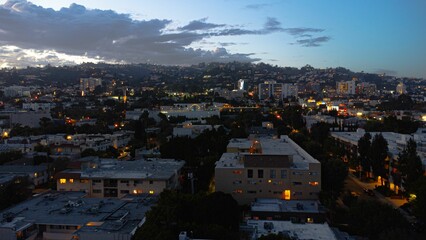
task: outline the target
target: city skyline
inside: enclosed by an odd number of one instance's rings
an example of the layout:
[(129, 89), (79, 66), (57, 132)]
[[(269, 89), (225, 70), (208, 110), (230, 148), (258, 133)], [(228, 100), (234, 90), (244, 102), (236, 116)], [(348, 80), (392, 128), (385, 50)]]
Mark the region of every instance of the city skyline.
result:
[(147, 63), (173, 65), (185, 65), (215, 61), (237, 61), (262, 62), (282, 66), (300, 67), (309, 64), (317, 68), (336, 67), (345, 67), (355, 71), (361, 71), (406, 77), (415, 77), (426, 78), (426, 64), (424, 60), (426, 53), (426, 32), (422, 30), (426, 21), (426, 2), (419, 0), (404, 2), (395, 0), (387, 1), (338, 1), (334, 0), (318, 1), (242, 1), (236, 0), (206, 1), (150, 1), (144, 2), (128, 0), (119, 1), (96, 1), (68, 0), (60, 1), (20, 0), (8, 1), (0, 0), (0, 67), (14, 67), (79, 64), (85, 62), (132, 63)]

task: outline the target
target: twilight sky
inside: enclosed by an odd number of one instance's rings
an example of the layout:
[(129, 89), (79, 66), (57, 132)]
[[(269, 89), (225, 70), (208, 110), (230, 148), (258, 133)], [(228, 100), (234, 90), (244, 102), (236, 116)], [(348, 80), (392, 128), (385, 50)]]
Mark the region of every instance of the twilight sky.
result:
[(300, 67), (308, 64), (319, 68), (343, 66), (352, 70), (401, 76), (426, 78), (426, 0), (420, 0), (265, 0), (107, 0), (31, 0), (0, 0), (0, 67), (22, 67), (30, 65), (60, 65), (87, 62), (146, 63), (182, 65), (214, 61), (261, 61), (275, 65)]

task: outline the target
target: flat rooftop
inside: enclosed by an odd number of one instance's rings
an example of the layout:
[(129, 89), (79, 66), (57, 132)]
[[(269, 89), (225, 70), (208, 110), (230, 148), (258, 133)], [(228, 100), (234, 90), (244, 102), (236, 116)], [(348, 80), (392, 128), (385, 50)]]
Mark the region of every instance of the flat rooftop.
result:
[(257, 141), (261, 148), (261, 153), (255, 153), (251, 154), (246, 152), (232, 153), (225, 153), (221, 156), (220, 160), (216, 162), (216, 168), (243, 168), (245, 164), (241, 161), (242, 157), (244, 160), (244, 155), (259, 156), (289, 156), (292, 160), (292, 169), (308, 169), (310, 163), (319, 163), (319, 161), (315, 159), (311, 156), (304, 150), (294, 142), (287, 136), (281, 136), (281, 138), (264, 137), (256, 138), (255, 140), (247, 139), (231, 139), (227, 147), (227, 148), (248, 149), (253, 145), (254, 141)]
[(29, 165), (3, 165), (1, 166), (0, 167), (0, 173), (23, 173), (30, 174), (30, 173), (46, 171), (47, 170), (47, 166), (45, 165), (39, 165), (35, 166)]
[[(156, 196), (147, 194), (139, 195), (121, 199), (97, 198), (85, 198), (86, 194), (82, 192), (49, 192), (30, 199), (0, 212), (1, 219), (0, 224), (0, 228), (13, 228), (17, 231), (26, 227), (32, 224), (43, 225), (56, 225), (83, 226), (90, 225), (97, 222), (96, 227), (83, 228), (84, 231), (96, 230), (115, 231), (121, 231), (126, 232), (129, 228), (134, 229), (133, 225), (141, 222), (147, 212), (156, 200)], [(11, 216), (8, 220), (6, 216)]]
[(289, 221), (281, 221), (259, 220), (248, 220), (247, 225), (252, 227), (256, 229), (256, 237), (258, 238), (263, 235), (265, 236), (272, 233), (275, 234), (281, 233), (295, 239), (302, 240), (337, 240), (335, 235), (327, 223), (321, 224), (296, 224)]
[(98, 166), (94, 168), (89, 168), (82, 171), (81, 176), (83, 178), (97, 178), (120, 179), (168, 179), (171, 177), (184, 166), (185, 162), (172, 159), (149, 159), (147, 160), (126, 161), (108, 160), (102, 160)]
[(293, 200), (271, 199), (259, 198), (261, 199), (256, 199), (256, 201), (251, 204), (251, 212), (289, 212), (310, 213), (321, 213), (325, 212), (325, 210), (318, 201), (310, 200)]
[(8, 173), (0, 173), (0, 185), (2, 185), (10, 182), (16, 177), (24, 177), (29, 175), (24, 174)]
[[(409, 138), (413, 138), (417, 143), (417, 149), (418, 154), (421, 158), (423, 165), (426, 165), (426, 154), (425, 149), (419, 144), (424, 144), (426, 138), (426, 134), (419, 130), (417, 133), (411, 135), (409, 134), (403, 134), (392, 132), (369, 132), (372, 138), (377, 134), (381, 134), (385, 138), (388, 143), (388, 151), (394, 159), (398, 156), (399, 152), (403, 150), (403, 146)], [(359, 130), (355, 132), (330, 132), (331, 136), (345, 142), (348, 142), (353, 145), (357, 145), (360, 138), (364, 136), (365, 131)]]

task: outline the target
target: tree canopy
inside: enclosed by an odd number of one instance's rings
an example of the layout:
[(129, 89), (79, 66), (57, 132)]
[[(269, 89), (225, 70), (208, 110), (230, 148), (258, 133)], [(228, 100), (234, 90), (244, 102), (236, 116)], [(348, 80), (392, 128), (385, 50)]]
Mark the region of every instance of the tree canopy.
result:
[(404, 188), (409, 189), (413, 183), (423, 175), (422, 163), (420, 158), (417, 153), (417, 144), (411, 137), (402, 152), (399, 153), (398, 160), (398, 168), (401, 174), (404, 184)]

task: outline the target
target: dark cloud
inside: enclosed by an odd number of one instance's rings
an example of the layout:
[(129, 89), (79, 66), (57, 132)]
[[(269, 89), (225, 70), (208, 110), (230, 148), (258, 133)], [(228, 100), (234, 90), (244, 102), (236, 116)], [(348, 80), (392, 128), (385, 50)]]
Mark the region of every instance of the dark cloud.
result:
[(320, 46), (324, 43), (329, 41), (331, 38), (327, 36), (321, 36), (323, 37), (310, 38), (297, 40), (295, 44), (297, 44), (306, 47), (316, 47)]
[(287, 28), (283, 30), (291, 35), (298, 37), (312, 37), (312, 35), (308, 33), (317, 33), (325, 31), (323, 30), (325, 29), (311, 28), (305, 28), (302, 27), (298, 28)]
[(263, 3), (265, 4), (249, 4), (244, 7), (247, 9), (249, 9), (256, 10), (264, 8), (269, 6), (272, 4), (267, 4)]
[(252, 35), (261, 34), (262, 32), (258, 30), (250, 30), (239, 28), (231, 28), (229, 29), (225, 29), (215, 33), (211, 33), (212, 36), (230, 36), (247, 35)]
[(275, 32), (280, 31), (282, 31), (285, 30), (281, 27), (281, 23), (275, 18), (268, 17), (267, 20), (267, 21), (264, 25), (264, 32), (267, 33)]
[(206, 30), (215, 28), (227, 26), (224, 24), (220, 24), (208, 23), (206, 22), (207, 18), (203, 18), (203, 19), (191, 21), (188, 25), (185, 26), (177, 29), (187, 31), (203, 30)]
[(211, 34), (211, 35), (216, 36), (228, 36), (247, 35), (260, 35), (269, 34), (275, 32), (280, 32), (284, 30), (281, 26), (281, 23), (277, 20), (275, 18), (271, 18), (269, 17), (265, 23), (262, 29), (252, 30), (247, 29), (243, 28), (228, 28), (212, 33)]
[(247, 29), (243, 26), (232, 26), (207, 22), (207, 18), (192, 21), (185, 26), (171, 30), (167, 27), (173, 22), (168, 19), (134, 20), (129, 14), (120, 14), (110, 10), (88, 9), (76, 3), (57, 11), (53, 9), (40, 7), (24, 0), (10, 0), (0, 6), (0, 66), (11, 63), (21, 66), (32, 65), (28, 62), (42, 65), (47, 61), (52, 64), (67, 64), (79, 58), (96, 61), (131, 63), (148, 62), (162, 64), (191, 64), (200, 62), (219, 61), (256, 61), (261, 60), (253, 57), (254, 53), (244, 54), (231, 53), (223, 47), (230, 46), (234, 43), (228, 43), (216, 44), (221, 47), (210, 51), (190, 47), (217, 36), (263, 35), (278, 32), (285, 32), (298, 38), (305, 37), (305, 39), (297, 40), (297, 44), (304, 46), (318, 46), (322, 43), (328, 41), (328, 37), (313, 38), (312, 34), (324, 31), (323, 29), (309, 28), (283, 28), (278, 20), (274, 18), (268, 18), (261, 29)]
[[(223, 49), (210, 51), (190, 48), (191, 44), (209, 37), (207, 33), (199, 33), (188, 30), (206, 30), (219, 27), (224, 25), (207, 23), (205, 19), (194, 21), (184, 27), (185, 31), (167, 32), (166, 28), (172, 21), (165, 19), (155, 19), (143, 21), (132, 20), (129, 14), (119, 14), (113, 11), (107, 11), (95, 9), (87, 9), (83, 6), (74, 4), (67, 8), (63, 8), (58, 11), (38, 6), (24, 0), (18, 1), (6, 1), (8, 2), (0, 6), (0, 36), (1, 46), (15, 46), (21, 49), (40, 51), (50, 51), (54, 54), (65, 54), (73, 56), (85, 56), (89, 59), (98, 59), (110, 62), (148, 62), (166, 64), (188, 64), (211, 61), (255, 61), (251, 54), (233, 54)], [(28, 56), (28, 60), (38, 60), (32, 56)], [(22, 51), (18, 54), (24, 54), (30, 51)], [(18, 58), (23, 59), (20, 55)]]

